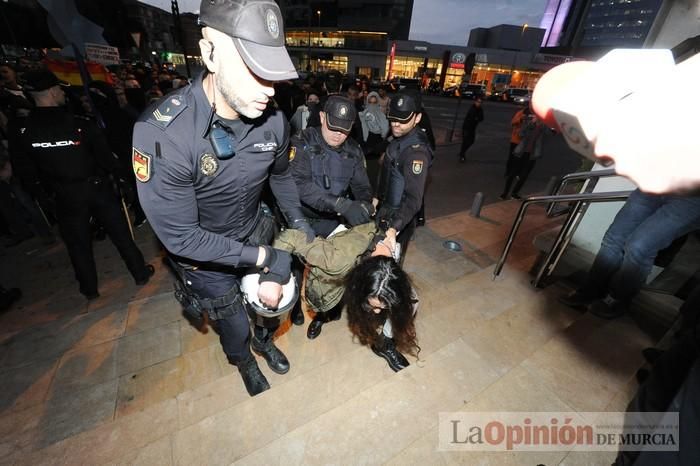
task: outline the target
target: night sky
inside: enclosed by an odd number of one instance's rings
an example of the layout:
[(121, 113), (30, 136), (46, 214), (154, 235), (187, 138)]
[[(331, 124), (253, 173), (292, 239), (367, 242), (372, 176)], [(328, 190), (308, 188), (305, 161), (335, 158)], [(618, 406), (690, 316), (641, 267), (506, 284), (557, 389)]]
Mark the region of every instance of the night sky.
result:
[[(411, 26), (410, 39), (427, 41), (434, 43), (454, 45), (466, 45), (469, 31), (477, 27), (488, 27), (501, 24), (509, 24), (538, 26), (544, 11), (546, 0), (415, 0)], [(178, 0), (180, 12), (197, 12), (201, 0)], [(170, 12), (171, 0), (141, 0), (145, 3), (155, 5)]]

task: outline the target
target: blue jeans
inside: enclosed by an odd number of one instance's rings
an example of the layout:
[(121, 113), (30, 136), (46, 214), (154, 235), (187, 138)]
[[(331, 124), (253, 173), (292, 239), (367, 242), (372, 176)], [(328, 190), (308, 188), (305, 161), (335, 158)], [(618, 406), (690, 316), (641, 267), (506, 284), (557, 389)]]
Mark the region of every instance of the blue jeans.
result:
[(628, 302), (638, 293), (650, 272), (658, 252), (666, 248), (676, 239), (688, 233), (700, 228), (700, 197), (683, 197), (671, 195), (650, 195), (635, 189), (604, 235), (601, 247), (590, 270), (587, 282), (582, 291), (593, 296), (602, 297), (609, 293), (615, 299)]

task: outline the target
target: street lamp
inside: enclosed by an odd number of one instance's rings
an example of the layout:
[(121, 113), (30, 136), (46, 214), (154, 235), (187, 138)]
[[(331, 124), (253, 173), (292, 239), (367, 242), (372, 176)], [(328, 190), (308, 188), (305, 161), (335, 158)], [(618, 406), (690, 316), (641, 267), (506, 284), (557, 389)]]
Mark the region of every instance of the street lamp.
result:
[(317, 10), (316, 13), (318, 17), (318, 26), (320, 29), (321, 25), (321, 10)]

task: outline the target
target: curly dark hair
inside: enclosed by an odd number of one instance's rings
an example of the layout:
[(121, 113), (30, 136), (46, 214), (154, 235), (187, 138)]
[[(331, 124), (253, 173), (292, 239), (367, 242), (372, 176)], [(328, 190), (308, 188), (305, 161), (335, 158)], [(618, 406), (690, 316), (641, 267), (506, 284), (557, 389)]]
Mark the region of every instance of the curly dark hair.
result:
[[(400, 351), (416, 357), (420, 351), (416, 337), (412, 287), (409, 277), (392, 258), (384, 256), (375, 256), (363, 259), (349, 272), (346, 278), (345, 301), (350, 329), (363, 345), (371, 345), (376, 343), (379, 335), (377, 331), (388, 318), (391, 322), (395, 344)], [(388, 308), (379, 313), (374, 312), (367, 301), (371, 296), (378, 299)]]

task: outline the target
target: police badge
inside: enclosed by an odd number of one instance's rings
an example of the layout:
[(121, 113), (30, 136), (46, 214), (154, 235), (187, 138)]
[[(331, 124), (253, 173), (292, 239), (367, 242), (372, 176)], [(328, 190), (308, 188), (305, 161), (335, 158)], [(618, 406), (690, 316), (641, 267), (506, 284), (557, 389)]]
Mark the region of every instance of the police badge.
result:
[(266, 24), (269, 34), (276, 40), (279, 36), (279, 25), (277, 17), (273, 10), (269, 9), (266, 12)]
[(144, 183), (149, 181), (151, 177), (151, 157), (143, 152), (139, 151), (137, 148), (133, 147), (132, 156), (132, 167), (134, 172), (135, 178), (139, 181)]
[(412, 165), (412, 172), (417, 175), (421, 174), (423, 169), (423, 161), (421, 160), (413, 160)]
[(214, 155), (209, 153), (205, 153), (200, 157), (199, 166), (201, 173), (206, 176), (210, 177), (215, 175), (218, 170), (219, 166), (218, 160)]

